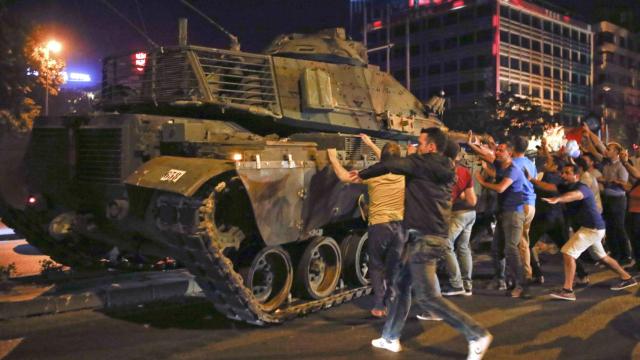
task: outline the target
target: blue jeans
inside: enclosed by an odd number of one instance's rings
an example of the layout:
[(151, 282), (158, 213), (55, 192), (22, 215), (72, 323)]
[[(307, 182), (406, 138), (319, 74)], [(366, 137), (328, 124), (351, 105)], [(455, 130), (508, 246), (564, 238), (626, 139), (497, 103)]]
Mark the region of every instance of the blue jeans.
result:
[(448, 242), (444, 258), (448, 274), (451, 287), (456, 288), (472, 289), (472, 255), (470, 247), (470, 239), (472, 228), (475, 222), (476, 214), (475, 210), (460, 210), (451, 213)]
[(386, 289), (385, 284), (391, 284), (392, 280), (401, 267), (401, 257), (405, 243), (405, 239), (403, 225), (401, 221), (394, 221), (384, 223), (369, 225), (368, 230), (368, 234), (367, 251), (369, 255), (369, 271), (371, 282), (374, 292), (374, 309), (385, 310), (385, 297)]
[(411, 306), (411, 291), (413, 287), (417, 304), (422, 311), (427, 311), (443, 318), (445, 322), (464, 335), (468, 341), (475, 340), (488, 334), (487, 330), (454, 304), (442, 297), (436, 273), (437, 261), (443, 257), (447, 243), (447, 239), (442, 237), (428, 235), (424, 236), (414, 230), (409, 230), (409, 241), (403, 259), (403, 266), (392, 286), (393, 290), (386, 321), (383, 328), (382, 337), (388, 340), (399, 339)]
[(509, 211), (498, 213), (497, 219), (498, 219), (492, 243), (492, 251), (496, 278), (504, 281), (506, 277), (505, 271), (508, 266), (509, 276), (514, 282), (516, 287), (520, 287), (525, 285), (525, 276), (518, 246), (521, 240), (525, 218), (523, 212)]

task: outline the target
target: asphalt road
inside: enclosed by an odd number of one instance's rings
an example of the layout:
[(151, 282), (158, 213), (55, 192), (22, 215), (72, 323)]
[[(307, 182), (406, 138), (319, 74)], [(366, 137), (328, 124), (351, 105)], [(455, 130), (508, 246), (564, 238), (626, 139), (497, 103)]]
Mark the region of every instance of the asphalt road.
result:
[[(467, 346), (464, 338), (444, 323), (418, 321), (413, 316), (409, 319), (402, 338), (405, 351), (397, 354), (371, 348), (369, 340), (378, 337), (383, 322), (368, 317), (369, 297), (352, 303), (294, 320), (283, 325), (260, 328), (227, 320), (214, 312), (206, 301), (198, 299), (167, 303), (158, 303), (112, 312), (83, 311), (0, 322), (0, 358), (15, 359), (280, 359), (288, 358), (303, 359), (461, 359), (466, 357)], [(560, 282), (560, 256), (554, 255), (547, 263), (547, 285), (534, 289), (536, 298), (528, 300), (512, 299), (488, 290), (476, 290), (473, 297), (460, 297), (453, 300), (489, 329), (496, 337), (486, 359), (640, 359), (640, 286), (613, 293), (608, 287), (614, 279), (613, 273), (602, 271), (592, 274), (592, 286), (578, 291), (578, 302), (551, 301), (546, 295), (550, 288)]]

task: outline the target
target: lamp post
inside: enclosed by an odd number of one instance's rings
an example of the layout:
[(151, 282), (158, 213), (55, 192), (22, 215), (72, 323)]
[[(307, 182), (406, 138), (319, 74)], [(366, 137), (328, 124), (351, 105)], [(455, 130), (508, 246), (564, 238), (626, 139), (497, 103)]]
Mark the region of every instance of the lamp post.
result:
[(61, 51), (62, 47), (61, 43), (55, 40), (50, 40), (43, 49), (45, 57), (45, 116), (49, 116), (49, 89), (48, 91), (49, 83), (50, 61), (51, 61), (50, 56), (51, 52), (55, 53), (59, 53)]

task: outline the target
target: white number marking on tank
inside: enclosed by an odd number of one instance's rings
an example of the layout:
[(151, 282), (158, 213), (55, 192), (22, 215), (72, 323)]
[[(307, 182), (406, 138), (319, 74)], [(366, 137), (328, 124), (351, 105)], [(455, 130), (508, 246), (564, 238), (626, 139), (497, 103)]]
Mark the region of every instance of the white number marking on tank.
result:
[(164, 181), (176, 183), (185, 173), (186, 175), (186, 171), (174, 169), (171, 169), (160, 178), (160, 181)]

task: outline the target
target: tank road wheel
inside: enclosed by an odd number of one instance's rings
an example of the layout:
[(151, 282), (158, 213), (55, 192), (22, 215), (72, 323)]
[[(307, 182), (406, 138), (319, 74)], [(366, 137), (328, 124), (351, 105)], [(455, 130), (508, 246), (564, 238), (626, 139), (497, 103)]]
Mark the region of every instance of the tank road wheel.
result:
[(337, 285), (341, 274), (342, 262), (340, 248), (334, 239), (327, 237), (315, 237), (307, 246), (298, 264), (296, 274), (296, 281), (297, 289), (304, 295), (313, 299), (321, 299), (331, 294), (335, 289)]
[(249, 268), (245, 268), (241, 270), (245, 283), (256, 299), (261, 305), (263, 311), (270, 312), (276, 309), (287, 299), (292, 287), (293, 279), (293, 266), (289, 255), (285, 250), (280, 247), (266, 247), (259, 252), (253, 260)]
[(365, 286), (369, 284), (369, 276), (368, 271), (369, 261), (369, 257), (366, 246), (368, 238), (367, 232), (362, 233), (354, 232), (345, 237), (341, 243), (341, 249), (343, 257), (343, 270), (346, 281), (350, 284), (357, 286)]

